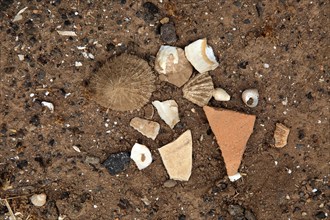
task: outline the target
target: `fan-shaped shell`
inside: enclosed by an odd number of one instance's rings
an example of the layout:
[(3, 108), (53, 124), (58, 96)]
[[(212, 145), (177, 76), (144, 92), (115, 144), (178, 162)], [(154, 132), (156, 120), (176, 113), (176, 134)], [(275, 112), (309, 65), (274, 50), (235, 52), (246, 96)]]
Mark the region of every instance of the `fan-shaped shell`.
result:
[(201, 107), (207, 105), (213, 94), (214, 88), (213, 82), (211, 76), (209, 76), (208, 72), (206, 72), (197, 75), (190, 80), (183, 88), (183, 97), (194, 103)]
[(98, 71), (94, 77), (92, 77), (90, 86), (92, 94), (92, 98), (100, 105), (113, 110), (121, 111), (125, 111), (138, 109), (145, 105), (149, 100), (153, 91), (156, 89), (154, 84), (155, 78), (151, 68), (146, 61), (136, 56), (127, 54), (123, 54), (112, 59), (104, 64)]

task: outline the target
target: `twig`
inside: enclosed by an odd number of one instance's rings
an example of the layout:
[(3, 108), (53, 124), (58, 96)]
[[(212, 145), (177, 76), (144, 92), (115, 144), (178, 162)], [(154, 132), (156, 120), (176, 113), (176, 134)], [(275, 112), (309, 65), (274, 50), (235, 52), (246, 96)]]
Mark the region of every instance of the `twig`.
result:
[(11, 217), (12, 217), (13, 220), (16, 220), (16, 218), (7, 200), (8, 199), (3, 199), (7, 208), (9, 212)]

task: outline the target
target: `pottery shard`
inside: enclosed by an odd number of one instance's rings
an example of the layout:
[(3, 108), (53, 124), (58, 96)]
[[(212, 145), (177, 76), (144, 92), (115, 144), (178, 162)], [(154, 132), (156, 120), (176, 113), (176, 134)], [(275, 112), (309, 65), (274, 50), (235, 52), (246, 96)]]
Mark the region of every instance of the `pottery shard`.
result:
[(188, 181), (191, 174), (192, 166), (192, 137), (191, 132), (192, 131), (188, 130), (185, 132), (174, 141), (160, 148), (159, 149), (160, 154), (165, 167), (170, 177), (170, 179), (184, 181)]
[(214, 134), (216, 138), (224, 159), (227, 171), (228, 176), (234, 176), (238, 171), (242, 158), (243, 154), (245, 150), (247, 141), (252, 133), (256, 117), (255, 115), (249, 115), (229, 110), (218, 108), (213, 108), (208, 106), (204, 106), (203, 108), (206, 115), (209, 123)]
[(134, 117), (130, 122), (130, 126), (131, 126), (145, 136), (152, 139), (153, 140), (155, 140), (159, 132), (160, 128), (160, 127), (159, 123), (147, 120), (138, 117)]
[(280, 123), (276, 123), (276, 128), (274, 134), (275, 143), (275, 147), (280, 148), (282, 148), (287, 145), (287, 141), (290, 130), (289, 128), (288, 128), (284, 125)]

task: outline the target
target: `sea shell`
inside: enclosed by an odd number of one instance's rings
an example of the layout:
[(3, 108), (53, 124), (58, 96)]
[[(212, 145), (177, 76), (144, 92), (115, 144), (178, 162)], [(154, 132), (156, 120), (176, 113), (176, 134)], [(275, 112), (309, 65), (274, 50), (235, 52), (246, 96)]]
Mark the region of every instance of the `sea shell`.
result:
[(46, 195), (45, 193), (40, 193), (42, 194), (34, 194), (33, 197), (32, 195), (30, 199), (33, 205), (39, 207), (43, 206), (44, 204), (45, 206), (47, 196)]
[(176, 124), (180, 121), (179, 117), (178, 108), (178, 104), (174, 101), (176, 100), (169, 100), (161, 102), (157, 100), (152, 102), (153, 106), (156, 108), (158, 113), (162, 120), (164, 120), (166, 124), (170, 126), (173, 129)]
[(214, 99), (217, 101), (229, 101), (231, 97), (230, 96), (224, 89), (220, 88), (216, 88), (215, 90), (214, 88), (213, 95)]
[(131, 155), (130, 157), (136, 164), (139, 170), (141, 170), (147, 167), (151, 164), (152, 160), (152, 156), (150, 151), (146, 146), (136, 143), (135, 143), (131, 151)]
[(213, 82), (211, 76), (209, 76), (208, 72), (204, 72), (204, 73), (199, 74), (194, 77), (190, 80), (188, 82), (182, 89), (183, 93), (183, 97), (187, 99), (197, 105), (201, 107), (207, 105), (213, 94), (214, 88)]
[(207, 44), (207, 40), (205, 37), (204, 39), (200, 39), (192, 43), (185, 47), (185, 54), (187, 58), (197, 71), (201, 73), (216, 69), (219, 65), (214, 54), (213, 49), (209, 46)]
[(161, 46), (157, 54), (155, 65), (155, 70), (159, 73), (159, 77), (161, 81), (166, 81), (178, 87), (182, 86), (188, 81), (192, 74), (193, 70), (191, 65), (185, 56), (183, 49), (171, 46)]
[(284, 125), (280, 123), (276, 123), (276, 128), (274, 134), (275, 143), (275, 147), (280, 148), (282, 148), (287, 145), (287, 141), (289, 133), (290, 133), (290, 129), (288, 128)]
[(153, 91), (155, 90), (155, 84), (154, 86), (155, 77), (151, 68), (146, 61), (136, 56), (127, 54), (123, 54), (112, 59), (104, 64), (98, 71), (94, 77), (92, 77), (90, 85), (90, 91), (94, 100), (103, 107), (118, 111), (126, 111), (138, 109), (145, 105), (149, 100)]
[(257, 106), (258, 104), (258, 102), (259, 94), (257, 89), (249, 89), (245, 90), (242, 94), (242, 99), (243, 101), (247, 106), (252, 108)]

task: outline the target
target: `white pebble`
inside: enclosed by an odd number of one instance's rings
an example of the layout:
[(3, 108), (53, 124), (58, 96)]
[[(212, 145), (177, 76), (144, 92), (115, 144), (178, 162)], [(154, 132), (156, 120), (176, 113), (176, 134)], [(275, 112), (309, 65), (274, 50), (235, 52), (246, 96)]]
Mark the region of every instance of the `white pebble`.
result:
[(269, 64), (265, 63), (263, 65), (264, 68), (268, 69), (270, 66)]
[(44, 101), (41, 102), (42, 106), (48, 107), (47, 108), (52, 112), (54, 112), (54, 105), (52, 103)]

